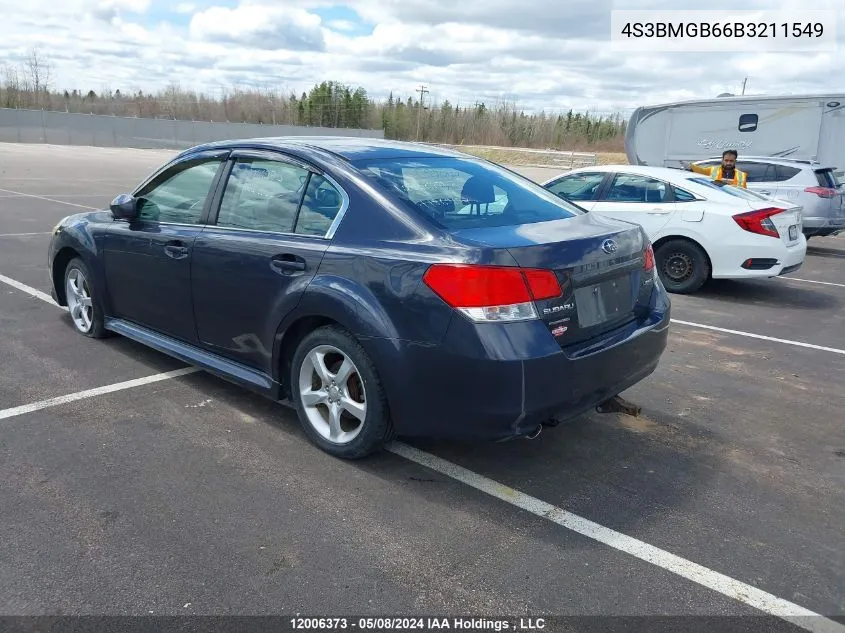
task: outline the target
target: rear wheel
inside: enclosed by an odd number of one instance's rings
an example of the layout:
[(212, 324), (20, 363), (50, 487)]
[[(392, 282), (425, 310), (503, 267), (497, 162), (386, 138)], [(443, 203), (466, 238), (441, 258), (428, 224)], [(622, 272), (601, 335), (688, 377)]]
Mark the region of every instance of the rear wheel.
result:
[(655, 251), (656, 266), (662, 282), (669, 292), (681, 294), (693, 293), (699, 289), (708, 279), (710, 275), (710, 265), (706, 254), (700, 246), (688, 240), (680, 239), (672, 239), (661, 244)]
[(336, 326), (324, 326), (305, 336), (298, 346), (294, 355), (290, 374), (291, 394), (303, 429), (311, 441), (329, 454), (346, 459), (355, 459), (367, 456), (381, 449), (394, 436), (384, 390), (373, 362), (360, 344), (346, 331)]

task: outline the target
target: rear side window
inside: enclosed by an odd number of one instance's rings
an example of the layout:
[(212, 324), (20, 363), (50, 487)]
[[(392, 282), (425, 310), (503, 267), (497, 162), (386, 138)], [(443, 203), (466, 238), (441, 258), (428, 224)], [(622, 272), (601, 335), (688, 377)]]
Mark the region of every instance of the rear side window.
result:
[(792, 167), (784, 165), (775, 165), (776, 180), (779, 182), (790, 180), (801, 172), (801, 168)]
[(675, 201), (680, 202), (686, 202), (695, 201), (696, 197), (692, 194), (682, 189), (677, 188), (673, 188), (674, 197)]
[(608, 192), (604, 198), (605, 201), (622, 202), (660, 203), (666, 200), (668, 188), (662, 181), (644, 176), (632, 174), (617, 174)]
[(769, 163), (757, 162), (749, 162), (737, 161), (737, 168), (747, 173), (747, 178), (748, 182), (772, 182), (776, 180), (775, 166)]
[(837, 188), (840, 184), (832, 169), (815, 170), (815, 173), (819, 186), (830, 188)]
[(509, 226), (571, 218), (584, 212), (537, 184), (493, 164), (471, 159), (434, 156), (428, 157), (357, 160), (353, 164), (363, 173), (373, 179), (379, 187), (397, 197), (412, 211), (424, 214), (440, 226), (447, 229), (477, 228)]
[(244, 158), (240, 158), (236, 163), (227, 182), (217, 220), (218, 226), (277, 232), (292, 232), (297, 212), (302, 196), (302, 185), (308, 174), (306, 170), (298, 166), (278, 161)]

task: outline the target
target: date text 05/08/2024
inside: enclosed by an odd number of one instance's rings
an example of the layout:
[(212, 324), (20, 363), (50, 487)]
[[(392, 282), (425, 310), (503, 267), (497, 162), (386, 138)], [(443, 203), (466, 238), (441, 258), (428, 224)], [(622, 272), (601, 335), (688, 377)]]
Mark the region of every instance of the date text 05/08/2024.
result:
[(824, 24), (820, 22), (809, 23), (791, 22), (793, 23), (757, 22), (746, 23), (742, 22), (710, 23), (705, 22), (626, 22), (621, 29), (621, 35), (631, 38), (740, 38), (821, 38), (824, 34)]
[(545, 629), (545, 619), (524, 617), (509, 619), (425, 617), (377, 617), (347, 618), (318, 617), (314, 618), (304, 617), (295, 617), (290, 619), (291, 629), (299, 631), (332, 631), (353, 629), (379, 631), (423, 631), (446, 630), (471, 631), (504, 631), (508, 630), (525, 631), (539, 631)]

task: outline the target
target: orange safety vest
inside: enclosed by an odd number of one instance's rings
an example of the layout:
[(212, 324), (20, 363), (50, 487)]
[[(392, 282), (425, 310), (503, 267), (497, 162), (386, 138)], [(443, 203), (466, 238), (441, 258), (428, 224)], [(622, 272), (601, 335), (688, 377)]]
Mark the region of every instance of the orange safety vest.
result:
[(702, 172), (706, 170), (709, 176), (715, 180), (720, 180), (736, 186), (746, 188), (747, 177), (746, 173), (736, 168), (734, 170), (734, 179), (726, 179), (723, 175), (723, 170), (721, 164), (710, 168), (696, 166), (696, 171), (702, 170)]

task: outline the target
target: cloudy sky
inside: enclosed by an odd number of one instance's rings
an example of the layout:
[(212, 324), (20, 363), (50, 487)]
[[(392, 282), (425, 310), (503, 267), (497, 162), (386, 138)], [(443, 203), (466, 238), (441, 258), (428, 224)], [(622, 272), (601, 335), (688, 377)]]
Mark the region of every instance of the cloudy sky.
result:
[[(429, 100), (468, 103), (508, 100), (528, 109), (630, 112), (637, 105), (741, 91), (743, 78), (748, 76), (747, 93), (802, 93), (845, 89), (845, 10), (838, 11), (838, 51), (781, 53), (617, 52), (610, 45), (611, 9), (732, 8), (736, 2), (673, 0), (314, 0), (0, 0), (0, 63), (18, 64), (35, 43), (52, 64), (52, 86), (62, 89), (156, 90), (170, 83), (213, 93), (235, 86), (256, 86), (299, 94), (319, 81), (332, 79), (364, 88), (376, 99), (393, 92), (407, 98), (422, 83), (430, 89)], [(805, 1), (747, 0), (742, 9), (794, 9), (808, 6)], [(822, 8), (835, 9), (842, 0), (816, 0)]]

